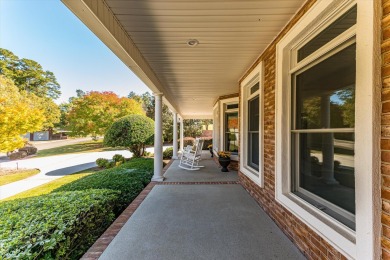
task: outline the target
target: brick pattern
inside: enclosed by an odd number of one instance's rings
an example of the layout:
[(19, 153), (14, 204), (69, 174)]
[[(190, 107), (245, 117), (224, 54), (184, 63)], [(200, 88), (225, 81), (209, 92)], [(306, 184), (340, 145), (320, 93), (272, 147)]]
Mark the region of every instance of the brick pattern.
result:
[(155, 185), (216, 185), (233, 184), (239, 184), (239, 182), (237, 181), (221, 181), (217, 182), (160, 182)]
[(381, 130), (381, 166), (382, 188), (381, 196), (382, 200), (382, 211), (381, 215), (382, 223), (382, 236), (381, 240), (382, 252), (382, 259), (390, 259), (390, 0), (382, 0), (382, 41), (381, 45), (382, 63), (382, 97), (381, 95), (382, 103)]
[(343, 255), (323, 239), (315, 232), (301, 221), (294, 215), (275, 200), (275, 86), (276, 46), (277, 42), (283, 37), (302, 16), (317, 1), (313, 0), (309, 0), (297, 13), (293, 19), (287, 25), (257, 60), (242, 78), (240, 82), (261, 62), (263, 62), (264, 72), (264, 83), (263, 87), (264, 109), (264, 189), (260, 187), (239, 171), (239, 178), (241, 185), (245, 188), (264, 210), (275, 222), (292, 242), (296, 244), (297, 246), (308, 259), (347, 259)]

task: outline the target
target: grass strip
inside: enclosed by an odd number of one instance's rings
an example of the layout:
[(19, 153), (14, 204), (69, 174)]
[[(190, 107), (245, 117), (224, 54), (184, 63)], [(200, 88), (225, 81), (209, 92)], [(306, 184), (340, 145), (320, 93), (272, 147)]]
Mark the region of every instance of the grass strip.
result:
[(97, 172), (97, 168), (92, 168), (90, 169), (89, 169), (72, 174), (63, 177), (52, 181), (50, 182), (31, 189), (20, 193), (2, 200), (1, 201), (1, 202), (24, 198), (32, 197), (51, 193), (53, 190), (58, 188), (64, 185), (72, 182), (81, 178), (92, 174), (96, 172)]
[(37, 169), (29, 169), (27, 170), (16, 170), (8, 173), (8, 172), (4, 175), (0, 175), (0, 186), (14, 182), (25, 179), (34, 175), (38, 174), (40, 171)]

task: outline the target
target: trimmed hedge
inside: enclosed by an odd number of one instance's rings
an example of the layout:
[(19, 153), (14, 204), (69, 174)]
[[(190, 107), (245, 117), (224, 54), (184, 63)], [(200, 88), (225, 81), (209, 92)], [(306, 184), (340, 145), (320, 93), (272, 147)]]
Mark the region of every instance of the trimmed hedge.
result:
[(92, 189), (111, 189), (120, 192), (120, 195), (117, 206), (114, 210), (118, 216), (122, 211), (142, 190), (150, 181), (153, 174), (153, 159), (139, 158), (133, 158), (128, 162), (117, 167), (101, 171), (55, 189), (53, 192), (76, 191)]
[(114, 219), (115, 215), (113, 211), (119, 196), (119, 192), (108, 190), (86, 190), (88, 191), (68, 192), (61, 192), (24, 199), (17, 200), (6, 202), (0, 204), (0, 247), (0, 259), (78, 259), (94, 242), (104, 231)]
[(63, 186), (46, 195), (0, 203), (0, 252), (0, 259), (79, 259), (122, 211), (142, 190), (150, 181), (153, 174), (153, 159), (145, 158), (133, 158), (118, 167), (101, 171), (85, 177)]

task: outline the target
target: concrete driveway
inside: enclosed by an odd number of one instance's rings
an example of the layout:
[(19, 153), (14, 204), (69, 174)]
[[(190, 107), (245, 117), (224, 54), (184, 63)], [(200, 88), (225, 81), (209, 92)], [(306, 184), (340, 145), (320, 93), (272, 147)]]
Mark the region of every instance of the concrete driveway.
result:
[[(0, 186), (0, 200), (10, 197), (19, 193), (36, 187), (66, 175), (91, 168), (96, 166), (96, 159), (101, 158), (112, 159), (113, 155), (120, 154), (127, 158), (131, 158), (132, 154), (126, 150), (118, 150), (116, 151), (93, 152), (85, 153), (70, 154), (37, 158), (32, 158), (20, 160), (4, 162), (0, 162), (0, 168), (11, 168), (9, 169), (24, 168), (31, 169), (35, 168), (40, 169), (40, 173), (31, 177), (15, 182), (6, 185)], [(154, 148), (153, 147), (145, 149), (153, 154)], [(164, 146), (163, 150), (172, 146)]]
[(0, 163), (0, 167), (7, 168), (26, 168), (30, 169), (35, 168), (40, 169), (40, 173), (26, 179), (11, 183), (6, 185), (0, 186), (0, 200), (4, 199), (19, 193), (41, 185), (66, 175), (97, 166), (95, 164), (96, 159), (101, 158), (112, 159), (113, 154), (121, 154), (127, 158), (131, 156), (131, 152), (123, 150), (121, 151), (113, 151), (97, 152), (85, 153), (71, 154), (38, 158), (34, 158)]

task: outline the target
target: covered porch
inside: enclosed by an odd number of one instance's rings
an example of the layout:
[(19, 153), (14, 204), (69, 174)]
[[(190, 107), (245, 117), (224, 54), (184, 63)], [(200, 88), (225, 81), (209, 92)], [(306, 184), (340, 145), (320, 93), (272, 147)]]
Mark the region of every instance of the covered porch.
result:
[(83, 259), (224, 259), (306, 259), (303, 255), (261, 208), (242, 186), (238, 182), (237, 172), (231, 171), (227, 173), (221, 172), (219, 167), (215, 161), (211, 159), (209, 154), (203, 153), (201, 164), (205, 166), (201, 171), (188, 171), (181, 169), (177, 166), (178, 160), (173, 161), (165, 172), (166, 181), (150, 183), (152, 187), (147, 196), (127, 221), (121, 220), (124, 224), (118, 233), (107, 231), (109, 236), (114, 239), (108, 245), (104, 234), (84, 256)]
[[(61, 0), (76, 15), (148, 86), (155, 96), (155, 137), (153, 189), (103, 255), (103, 259), (127, 258), (160, 259), (227, 259), (231, 258), (242, 259), (292, 259), (302, 257), (290, 243), (288, 237), (309, 259), (379, 259), (383, 248), (383, 255), (390, 255), (389, 234), (381, 235), (382, 224), (390, 223), (388, 182), (385, 186), (386, 207), (381, 209), (381, 172), (389, 173), (388, 138), (388, 93), (382, 95), (386, 100), (385, 114), (386, 136), (382, 158), (386, 165), (381, 167), (380, 145), (381, 67), (380, 39), (382, 6), (387, 15), (385, 23), (387, 32), (389, 1), (337, 0), (173, 1)], [(177, 146), (180, 124), (180, 140), (183, 140), (183, 119), (214, 119), (213, 152), (230, 150), (238, 164), (238, 181), (232, 176), (221, 179), (214, 174), (221, 174), (211, 161), (205, 172), (179, 172), (175, 167), (163, 173), (162, 128), (162, 106), (164, 102), (173, 113), (173, 157), (177, 159), (179, 150), (183, 150), (183, 141)], [(389, 63), (386, 59), (385, 78), (383, 86), (389, 87)], [(386, 42), (381, 48), (388, 57), (390, 43)], [(276, 222), (270, 221), (265, 212)], [(390, 34), (382, 34), (386, 40)], [(381, 247), (381, 238), (386, 244)]]

